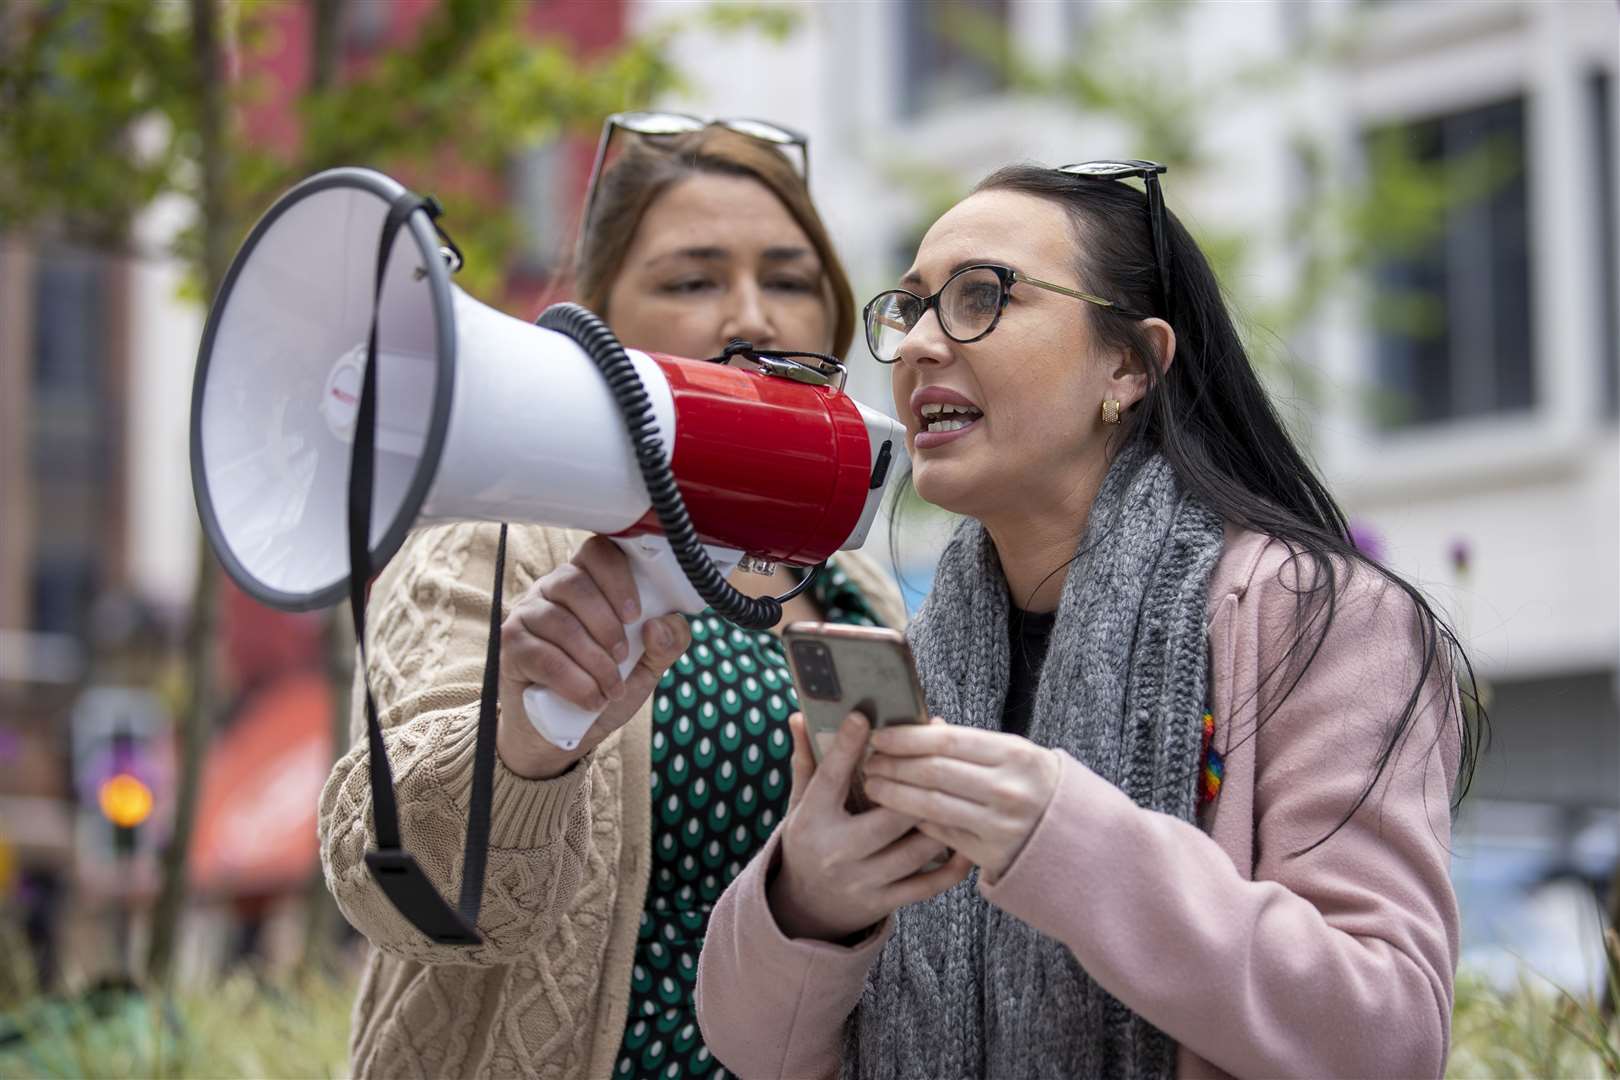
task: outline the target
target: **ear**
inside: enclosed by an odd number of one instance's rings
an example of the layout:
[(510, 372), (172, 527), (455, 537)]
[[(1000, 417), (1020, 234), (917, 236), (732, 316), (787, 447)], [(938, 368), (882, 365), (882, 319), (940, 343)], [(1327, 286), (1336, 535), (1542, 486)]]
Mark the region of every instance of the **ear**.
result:
[[(1141, 358), (1133, 351), (1126, 350), (1118, 354), (1116, 365), (1110, 373), (1109, 394), (1120, 402), (1122, 410), (1128, 410), (1145, 396), (1150, 382), (1148, 373), (1144, 368)], [(1174, 360), (1177, 339), (1173, 328), (1163, 319), (1151, 318), (1141, 322), (1140, 326), (1146, 333), (1149, 349), (1156, 360), (1159, 378), (1166, 376)]]

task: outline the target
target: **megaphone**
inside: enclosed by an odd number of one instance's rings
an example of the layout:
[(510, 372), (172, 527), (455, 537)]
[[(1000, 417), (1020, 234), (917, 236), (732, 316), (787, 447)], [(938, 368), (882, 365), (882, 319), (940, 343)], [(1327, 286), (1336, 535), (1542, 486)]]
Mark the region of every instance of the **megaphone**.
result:
[[(510, 317), (476, 301), (451, 282), (456, 263), (426, 210), (408, 213), (384, 265), (377, 266), (378, 236), (408, 190), (380, 172), (344, 167), (320, 173), (291, 188), (256, 224), (232, 264), (207, 320), (195, 375), (190, 434), (194, 491), (206, 537), (232, 579), (255, 599), (281, 610), (303, 610), (335, 604), (351, 586), (345, 506), (369, 338), (375, 333), (375, 455), (368, 549), (370, 567), (381, 568), (417, 525), (461, 521), (540, 523), (609, 534), (630, 554), (645, 619), (672, 611), (701, 612), (712, 585), (743, 560), (809, 567), (864, 541), (904, 442), (897, 422), (845, 395), (839, 368), (761, 353), (747, 368), (627, 350), (616, 375), (604, 376), (598, 342)], [(560, 747), (574, 748), (596, 718), (546, 691), (530, 687), (525, 707), (538, 732)], [(692, 536), (668, 536), (664, 527), (671, 503), (684, 505)], [(641, 654), (640, 623), (629, 628), (628, 672)], [(642, 394), (641, 420), (627, 427), (626, 407)], [(648, 475), (671, 475), (674, 482), (649, 488)]]

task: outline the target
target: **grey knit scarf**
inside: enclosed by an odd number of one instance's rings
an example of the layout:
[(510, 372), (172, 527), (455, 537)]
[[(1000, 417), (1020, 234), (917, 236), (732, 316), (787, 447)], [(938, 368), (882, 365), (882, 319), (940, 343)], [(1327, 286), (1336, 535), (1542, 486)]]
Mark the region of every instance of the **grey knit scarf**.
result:
[[(1133, 448), (1118, 456), (1101, 487), (1076, 559), (1069, 569), (1038, 688), (1029, 738), (1065, 750), (1143, 805), (1190, 821), (1194, 816), (1208, 669), (1206, 626), (1208, 583), (1224, 542), (1221, 519), (1181, 491), (1168, 464), (1156, 454)], [(1176, 1047), (1169, 1038), (1097, 986), (1065, 947), (988, 904), (977, 891), (977, 870), (969, 879), (934, 899), (896, 912), (894, 933), (869, 974), (862, 1000), (847, 1026), (844, 1077), (858, 1080), (977, 1078), (1171, 1077)], [(931, 713), (961, 725), (999, 729), (1009, 678), (1009, 597), (999, 561), (985, 528), (970, 518), (958, 528), (942, 557), (931, 593), (909, 632)]]

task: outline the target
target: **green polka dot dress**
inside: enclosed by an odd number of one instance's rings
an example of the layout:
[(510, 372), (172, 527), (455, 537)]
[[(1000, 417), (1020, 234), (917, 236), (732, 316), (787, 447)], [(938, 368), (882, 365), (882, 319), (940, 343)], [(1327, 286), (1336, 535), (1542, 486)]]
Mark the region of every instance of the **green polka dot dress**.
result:
[[(614, 1078), (726, 1077), (726, 1073), (703, 1044), (692, 1002), (699, 954), (714, 902), (765, 842), (786, 811), (791, 781), (792, 742), (786, 720), (798, 706), (782, 644), (774, 633), (741, 630), (710, 611), (690, 617), (692, 646), (662, 678), (654, 697), (651, 782), (652, 863), (633, 967), (628, 1020)], [(812, 595), (827, 621), (874, 626), (875, 618), (862, 594), (843, 573), (830, 566), (811, 588)]]

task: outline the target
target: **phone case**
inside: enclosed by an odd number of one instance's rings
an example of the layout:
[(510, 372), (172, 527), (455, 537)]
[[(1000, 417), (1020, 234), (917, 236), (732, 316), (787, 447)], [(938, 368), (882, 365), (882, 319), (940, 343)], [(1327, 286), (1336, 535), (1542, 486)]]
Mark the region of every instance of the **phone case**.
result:
[[(820, 623), (795, 623), (785, 627), (782, 634), (810, 741), (818, 763), (849, 712), (859, 711), (866, 715), (874, 729), (892, 724), (928, 723), (927, 707), (908, 644), (900, 633), (887, 629)], [(824, 663), (831, 668), (837, 685), (827, 684), (823, 670), (814, 670)], [(813, 652), (820, 652), (825, 661), (812, 660)]]

